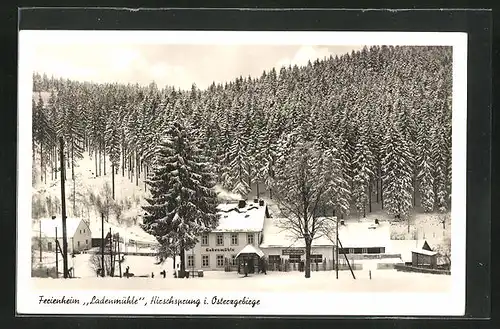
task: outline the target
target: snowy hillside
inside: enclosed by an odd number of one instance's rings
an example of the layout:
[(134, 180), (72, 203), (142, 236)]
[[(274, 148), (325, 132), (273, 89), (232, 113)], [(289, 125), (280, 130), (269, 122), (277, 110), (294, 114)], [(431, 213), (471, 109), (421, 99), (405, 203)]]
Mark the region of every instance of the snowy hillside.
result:
[[(84, 158), (77, 162), (75, 169), (75, 180), (72, 179), (72, 173), (70, 168), (66, 168), (66, 205), (68, 217), (80, 217), (90, 222), (100, 222), (100, 210), (108, 205), (109, 209), (108, 222), (123, 226), (136, 226), (141, 220), (143, 199), (145, 192), (145, 187), (141, 180), (138, 185), (127, 177), (121, 176), (121, 172), (115, 175), (115, 197), (113, 201), (111, 190), (112, 179), (110, 161), (105, 162), (107, 168), (102, 170), (103, 175), (95, 176), (95, 162), (88, 153), (84, 153)], [(34, 219), (43, 217), (60, 216), (61, 196), (60, 173), (57, 173), (57, 178), (53, 177), (49, 169), (46, 175), (46, 182), (41, 181), (39, 166), (34, 174), (35, 181), (33, 185), (33, 206), (32, 213)]]

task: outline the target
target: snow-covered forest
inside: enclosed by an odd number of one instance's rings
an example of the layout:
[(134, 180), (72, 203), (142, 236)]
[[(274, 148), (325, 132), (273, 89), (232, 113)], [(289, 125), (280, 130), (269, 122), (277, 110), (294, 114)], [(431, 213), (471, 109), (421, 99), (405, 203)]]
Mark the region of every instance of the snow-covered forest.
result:
[[(153, 83), (148, 86), (81, 82), (49, 77), (42, 73), (33, 73), (33, 155), (35, 180), (58, 179), (58, 136), (65, 138), (68, 164), (67, 179), (71, 179), (74, 168), (85, 152), (89, 152), (95, 161), (95, 176), (105, 175), (110, 160), (116, 175), (126, 177), (139, 185), (152, 169), (155, 150), (172, 121), (181, 118), (188, 122), (195, 142), (212, 164), (218, 183), (233, 192), (251, 198), (264, 192), (273, 198), (273, 184), (279, 163), (291, 155), (292, 146), (299, 140), (310, 143), (321, 152), (328, 152), (338, 161), (346, 184), (338, 198), (342, 217), (353, 211), (364, 216), (372, 211), (372, 205), (377, 204), (391, 216), (401, 218), (417, 207), (425, 212), (448, 212), (451, 206), (451, 141), (452, 47), (408, 47), (376, 46), (346, 55), (317, 60), (303, 67), (268, 68), (260, 77), (238, 77), (223, 84), (213, 84), (205, 91), (192, 86), (191, 90), (180, 90), (173, 86), (160, 87)], [(44, 101), (42, 92), (49, 95)]]

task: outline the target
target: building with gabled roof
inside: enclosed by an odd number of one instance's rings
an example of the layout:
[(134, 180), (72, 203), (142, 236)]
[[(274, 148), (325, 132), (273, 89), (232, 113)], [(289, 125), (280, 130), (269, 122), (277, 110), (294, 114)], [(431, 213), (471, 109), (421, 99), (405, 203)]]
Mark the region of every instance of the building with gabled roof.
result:
[[(56, 235), (62, 250), (63, 245), (63, 230), (61, 217), (54, 217), (52, 218), (45, 218), (36, 221), (32, 231), (32, 242), (35, 248), (38, 249), (41, 241), (42, 250), (52, 252), (56, 252)], [(68, 251), (69, 253), (78, 252), (89, 249), (91, 246), (91, 230), (87, 223), (82, 218), (66, 218), (66, 227)]]
[(247, 245), (251, 245), (258, 249), (259, 245), (262, 241), (262, 233), (265, 219), (270, 216), (266, 203), (262, 200), (255, 199), (252, 201), (241, 200), (237, 202), (227, 202), (218, 205), (219, 225), (211, 231), (200, 236), (199, 241), (194, 248), (185, 252), (187, 262), (186, 267), (191, 270), (223, 270), (229, 266), (232, 270), (236, 270), (238, 266), (236, 258), (237, 254)]

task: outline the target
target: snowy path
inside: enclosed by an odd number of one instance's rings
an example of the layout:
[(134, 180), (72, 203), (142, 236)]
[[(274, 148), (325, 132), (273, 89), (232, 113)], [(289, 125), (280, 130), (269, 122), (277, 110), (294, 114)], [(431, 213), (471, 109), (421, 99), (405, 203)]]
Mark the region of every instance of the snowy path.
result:
[(205, 272), (205, 277), (201, 278), (177, 279), (171, 277), (171, 270), (165, 279), (155, 273), (155, 278), (102, 278), (92, 277), (76, 279), (50, 279), (32, 278), (33, 289), (50, 290), (86, 290), (90, 289), (109, 290), (166, 290), (189, 291), (248, 291), (271, 292), (301, 291), (364, 292), (447, 292), (451, 287), (451, 276), (446, 275), (419, 274), (398, 272), (394, 270), (374, 270), (372, 274), (372, 280), (368, 276), (368, 271), (355, 271), (356, 280), (353, 279), (349, 271), (340, 271), (338, 280), (336, 280), (334, 271), (318, 272), (311, 272), (311, 279), (305, 279), (303, 272), (270, 272), (266, 275), (256, 274), (245, 277), (234, 272)]

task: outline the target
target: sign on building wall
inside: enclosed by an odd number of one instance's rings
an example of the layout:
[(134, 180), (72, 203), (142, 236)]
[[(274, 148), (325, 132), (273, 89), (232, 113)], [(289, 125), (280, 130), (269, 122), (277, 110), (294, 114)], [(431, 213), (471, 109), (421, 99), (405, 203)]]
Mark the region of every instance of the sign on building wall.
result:
[(282, 255), (303, 255), (305, 254), (305, 250), (304, 249), (294, 248), (289, 248), (287, 249), (283, 249), (282, 251)]
[(206, 248), (205, 251), (208, 252), (233, 252), (236, 250), (233, 248)]

